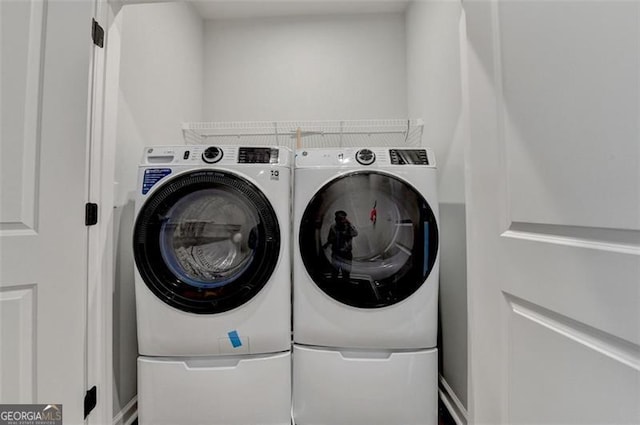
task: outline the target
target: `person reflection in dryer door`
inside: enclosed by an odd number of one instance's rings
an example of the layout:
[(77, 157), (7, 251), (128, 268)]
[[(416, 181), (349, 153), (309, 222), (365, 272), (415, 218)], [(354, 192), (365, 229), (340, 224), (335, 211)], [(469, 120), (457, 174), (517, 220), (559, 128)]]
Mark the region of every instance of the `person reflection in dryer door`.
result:
[(358, 231), (350, 222), (347, 218), (347, 213), (342, 210), (335, 211), (335, 223), (331, 225), (326, 243), (322, 246), (324, 250), (331, 245), (332, 277), (333, 280), (337, 280), (340, 272), (343, 280), (349, 280), (353, 255), (352, 252), (352, 239), (358, 235)]

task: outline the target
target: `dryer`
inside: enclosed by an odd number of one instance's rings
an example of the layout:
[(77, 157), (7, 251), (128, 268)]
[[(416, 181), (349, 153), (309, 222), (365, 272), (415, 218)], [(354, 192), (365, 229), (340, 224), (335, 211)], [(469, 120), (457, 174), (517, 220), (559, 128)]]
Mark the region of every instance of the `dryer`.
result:
[(336, 149), (303, 149), (296, 152), (294, 202), (294, 302), (293, 306), (294, 328), (294, 418), (297, 423), (348, 423), (352, 425), (400, 423), (413, 424), (434, 424), (437, 417), (437, 320), (439, 257), (438, 204), (435, 160), (432, 150), (397, 148), (340, 148)]
[[(181, 424), (242, 424), (254, 421), (271, 424), (288, 424), (290, 416), (291, 279), (290, 233), (291, 153), (287, 148), (271, 147), (207, 146), (146, 147), (139, 172), (133, 243), (136, 271), (135, 282), (139, 352), (138, 366), (140, 423), (173, 424), (178, 416)], [(242, 399), (255, 408), (254, 414), (239, 408), (238, 391), (243, 393)], [(193, 404), (204, 394), (215, 395), (215, 402)], [(261, 408), (265, 402), (272, 407), (266, 411)]]
[[(388, 349), (415, 349), (436, 347), (437, 338), (437, 309), (439, 264), (438, 251), (438, 207), (435, 160), (432, 151), (425, 149), (307, 149), (298, 152), (296, 157), (294, 207), (294, 342), (309, 345), (336, 347)], [(348, 221), (358, 234), (350, 239), (351, 257), (337, 253), (328, 238), (336, 224), (336, 212), (344, 212)]]

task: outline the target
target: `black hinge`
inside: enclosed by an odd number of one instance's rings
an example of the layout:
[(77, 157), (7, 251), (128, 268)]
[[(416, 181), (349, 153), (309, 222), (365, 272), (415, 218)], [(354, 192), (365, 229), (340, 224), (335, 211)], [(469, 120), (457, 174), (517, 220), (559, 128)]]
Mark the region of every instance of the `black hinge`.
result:
[(98, 387), (94, 386), (87, 391), (84, 400), (84, 418), (86, 419), (92, 410), (96, 407), (97, 401), (97, 388)]
[(98, 205), (94, 203), (86, 203), (85, 208), (85, 225), (87, 226), (91, 226), (97, 224), (98, 220)]
[(103, 48), (104, 44), (104, 30), (98, 23), (95, 19), (92, 19), (92, 39), (94, 44), (101, 48)]

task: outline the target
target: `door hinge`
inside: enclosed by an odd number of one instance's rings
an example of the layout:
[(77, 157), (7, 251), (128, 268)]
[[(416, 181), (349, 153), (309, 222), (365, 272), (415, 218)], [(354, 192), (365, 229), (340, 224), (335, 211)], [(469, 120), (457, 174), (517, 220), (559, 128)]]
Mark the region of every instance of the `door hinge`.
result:
[(87, 226), (91, 226), (97, 224), (98, 220), (98, 205), (94, 203), (86, 203), (85, 208), (85, 225)]
[(96, 407), (97, 401), (97, 388), (98, 387), (94, 386), (87, 391), (84, 400), (84, 418), (86, 419), (92, 410)]
[(95, 19), (92, 19), (92, 37), (93, 43), (97, 46), (101, 48), (103, 48), (104, 44), (104, 30)]

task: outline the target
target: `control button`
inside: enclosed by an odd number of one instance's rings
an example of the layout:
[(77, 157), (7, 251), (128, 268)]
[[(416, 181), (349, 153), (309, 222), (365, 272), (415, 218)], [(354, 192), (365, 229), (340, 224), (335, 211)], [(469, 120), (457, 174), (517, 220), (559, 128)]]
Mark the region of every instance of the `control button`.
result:
[(222, 159), (223, 153), (219, 148), (215, 147), (209, 147), (203, 152), (202, 157), (203, 161), (210, 164), (216, 163)]
[(365, 165), (370, 165), (374, 163), (376, 158), (374, 153), (371, 150), (367, 149), (362, 149), (356, 153), (356, 159), (360, 164)]

